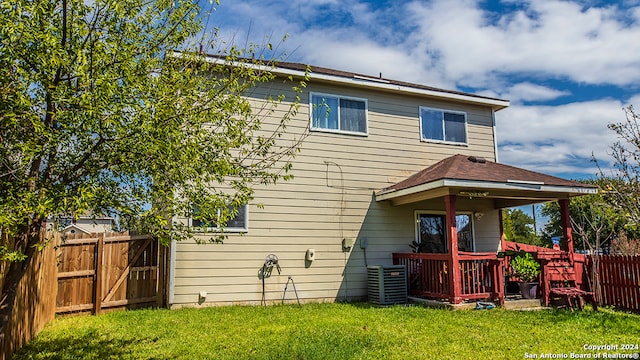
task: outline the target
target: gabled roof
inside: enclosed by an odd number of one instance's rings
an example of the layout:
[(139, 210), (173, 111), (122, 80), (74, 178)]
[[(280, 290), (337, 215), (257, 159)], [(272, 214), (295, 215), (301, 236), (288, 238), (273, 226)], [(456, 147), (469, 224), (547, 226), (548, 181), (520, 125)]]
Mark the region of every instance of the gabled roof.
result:
[(458, 154), (445, 159), (399, 182), (379, 191), (376, 195), (376, 201), (389, 200), (397, 201), (404, 197), (403, 203), (442, 196), (444, 188), (448, 194), (461, 194), (478, 197), (513, 199), (544, 200), (556, 198), (568, 198), (572, 196), (597, 193), (597, 187), (592, 185), (564, 179), (486, 160), (483, 158)]
[(308, 67), (312, 74), (319, 74), (337, 77), (364, 82), (392, 85), (398, 87), (410, 88), (432, 92), (474, 98), (481, 100), (504, 103), (504, 108), (510, 103), (506, 100), (469, 93), (454, 90), (450, 90), (413, 83), (400, 81), (382, 77), (382, 72), (378, 77), (374, 76), (338, 70), (323, 67), (307, 65), (301, 63), (289, 62), (276, 62), (276, 68), (305, 71)]
[[(205, 61), (216, 63), (225, 63), (231, 66), (247, 66), (286, 76), (304, 77), (308, 68), (310, 70), (309, 79), (313, 81), (323, 81), (343, 85), (368, 88), (391, 92), (423, 96), (491, 107), (495, 112), (509, 106), (508, 100), (489, 97), (453, 90), (449, 90), (385, 78), (380, 75), (374, 76), (350, 72), (293, 62), (277, 61), (273, 62), (259, 59), (238, 58), (234, 61), (227, 61), (223, 55), (201, 55)], [(177, 58), (187, 57), (189, 54), (175, 50), (171, 55)]]

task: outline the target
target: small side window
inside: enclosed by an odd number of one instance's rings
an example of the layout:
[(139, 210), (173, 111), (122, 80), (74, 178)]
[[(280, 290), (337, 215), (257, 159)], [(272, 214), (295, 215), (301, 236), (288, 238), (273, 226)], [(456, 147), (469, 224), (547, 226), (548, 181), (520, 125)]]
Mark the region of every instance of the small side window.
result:
[[(248, 209), (247, 205), (242, 205), (237, 211), (233, 217), (227, 221), (225, 225), (221, 227), (219, 221), (221, 213), (219, 209), (215, 218), (204, 219), (197, 217), (198, 209), (194, 207), (192, 216), (190, 219), (190, 226), (197, 231), (207, 232), (208, 231), (214, 232), (219, 231), (223, 228), (227, 232), (248, 232)], [(230, 212), (234, 210), (229, 207)]]

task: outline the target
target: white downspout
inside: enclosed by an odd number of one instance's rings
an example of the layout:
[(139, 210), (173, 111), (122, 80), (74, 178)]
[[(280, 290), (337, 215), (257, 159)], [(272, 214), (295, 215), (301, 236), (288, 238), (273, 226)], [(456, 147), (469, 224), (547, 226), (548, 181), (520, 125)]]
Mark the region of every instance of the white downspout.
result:
[(493, 108), (491, 109), (492, 119), (493, 134), (494, 148), (494, 152), (495, 162), (499, 164), (498, 153), (498, 143), (496, 129), (496, 124), (495, 111)]

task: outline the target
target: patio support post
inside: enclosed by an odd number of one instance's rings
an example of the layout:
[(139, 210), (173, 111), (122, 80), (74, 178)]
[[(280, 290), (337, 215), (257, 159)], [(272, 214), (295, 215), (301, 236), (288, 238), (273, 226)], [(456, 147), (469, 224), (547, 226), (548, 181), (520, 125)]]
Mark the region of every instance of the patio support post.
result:
[(570, 217), (569, 199), (558, 199), (560, 210), (561, 223), (563, 235), (562, 243), (567, 251), (569, 255), (570, 262), (573, 266), (574, 254), (574, 247), (572, 235), (572, 229)]
[(506, 241), (504, 231), (504, 212), (501, 208), (498, 213), (499, 217), (499, 222), (500, 242), (500, 251), (505, 251), (506, 249)]
[(459, 267), (459, 260), (456, 218), (456, 195), (447, 195), (444, 197), (446, 213), (446, 222), (449, 260), (449, 284), (451, 284), (450, 293), (450, 301), (456, 305), (462, 301), (461, 297), (462, 293), (460, 272)]

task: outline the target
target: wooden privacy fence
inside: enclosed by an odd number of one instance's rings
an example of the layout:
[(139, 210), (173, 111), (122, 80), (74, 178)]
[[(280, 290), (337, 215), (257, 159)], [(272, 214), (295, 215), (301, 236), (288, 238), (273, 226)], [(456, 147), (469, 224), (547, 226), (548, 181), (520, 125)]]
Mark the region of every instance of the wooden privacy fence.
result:
[(58, 250), (58, 286), (56, 306), (56, 313), (79, 312), (91, 311), (97, 315), (105, 309), (151, 306), (162, 306), (164, 302), (164, 248), (160, 248), (157, 240), (148, 235), (129, 235), (125, 233), (106, 233), (104, 234), (89, 234), (70, 236), (63, 241)]
[(601, 284), (602, 296), (602, 304), (632, 311), (640, 312), (640, 256), (604, 255), (600, 257), (600, 263), (599, 276)]
[[(9, 359), (16, 350), (36, 336), (55, 315), (56, 267), (56, 255), (54, 247), (59, 241), (58, 235), (51, 232), (43, 233), (43, 245), (47, 240), (51, 242), (41, 251), (36, 251), (28, 263), (25, 273), (18, 285), (14, 306), (3, 333), (0, 333), (0, 360)], [(6, 261), (0, 261), (0, 287), (3, 283), (10, 263)], [(13, 240), (6, 234), (0, 234), (0, 243), (6, 245), (13, 245)]]

